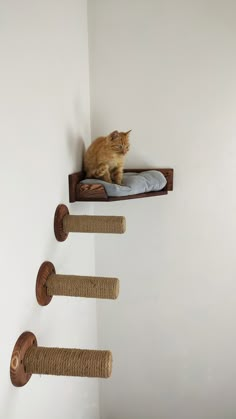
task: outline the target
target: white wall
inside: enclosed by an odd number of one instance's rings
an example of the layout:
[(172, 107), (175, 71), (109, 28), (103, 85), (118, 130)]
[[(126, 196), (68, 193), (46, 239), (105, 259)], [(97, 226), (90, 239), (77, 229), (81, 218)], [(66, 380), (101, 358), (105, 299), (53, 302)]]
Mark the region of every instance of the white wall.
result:
[(236, 337), (234, 323), (236, 312), (235, 250), (236, 242), (235, 208), (236, 146), (236, 83), (235, 24), (236, 4), (232, 1), (142, 0), (89, 0), (89, 31), (91, 76), (92, 136), (95, 137), (115, 129), (124, 130), (133, 129), (131, 139), (132, 145), (126, 167), (175, 167), (174, 191), (163, 197), (114, 203), (96, 203), (95, 213), (125, 215), (127, 219), (127, 234), (112, 241), (106, 236), (96, 237), (96, 274), (117, 275), (121, 278), (121, 293), (118, 301), (110, 306), (99, 303), (99, 346), (109, 346), (113, 350), (114, 364), (112, 379), (101, 383), (102, 419), (211, 419), (234, 419), (236, 407), (234, 391), (236, 371), (235, 362)]
[[(59, 273), (84, 274), (94, 274), (94, 238), (88, 235), (71, 235), (65, 243), (59, 243), (55, 240), (53, 230), (53, 216), (57, 205), (62, 202), (68, 204), (67, 175), (81, 167), (81, 159), (84, 142), (90, 141), (90, 113), (88, 63), (87, 10), (86, 0), (47, 0), (39, 1), (21, 0), (1, 1), (0, 46), (1, 53), (0, 106), (1, 122), (0, 126), (1, 230), (1, 278), (2, 290), (0, 298), (1, 321), (0, 326), (0, 415), (1, 419), (40, 419), (44, 418), (95, 419), (99, 417), (98, 382), (94, 379), (33, 376), (24, 388), (14, 388), (10, 382), (9, 371), (11, 353), (16, 340), (23, 331), (30, 330), (36, 334), (39, 345), (87, 348), (97, 348), (96, 307), (92, 300), (55, 297), (49, 306), (42, 308), (37, 304), (34, 291), (37, 272), (40, 265), (44, 260), (51, 260)], [(93, 210), (90, 204), (73, 205), (69, 206), (72, 213), (89, 213)]]

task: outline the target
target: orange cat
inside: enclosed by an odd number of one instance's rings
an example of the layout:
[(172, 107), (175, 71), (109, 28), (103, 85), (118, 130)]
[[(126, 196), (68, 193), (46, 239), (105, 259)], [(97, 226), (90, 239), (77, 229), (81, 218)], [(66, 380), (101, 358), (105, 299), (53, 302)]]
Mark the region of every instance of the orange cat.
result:
[(122, 184), (124, 161), (124, 155), (128, 152), (129, 148), (129, 135), (130, 131), (126, 132), (122, 132), (114, 131), (105, 137), (100, 137), (93, 141), (86, 152), (84, 158), (84, 169), (86, 172), (86, 178), (98, 178), (110, 183)]

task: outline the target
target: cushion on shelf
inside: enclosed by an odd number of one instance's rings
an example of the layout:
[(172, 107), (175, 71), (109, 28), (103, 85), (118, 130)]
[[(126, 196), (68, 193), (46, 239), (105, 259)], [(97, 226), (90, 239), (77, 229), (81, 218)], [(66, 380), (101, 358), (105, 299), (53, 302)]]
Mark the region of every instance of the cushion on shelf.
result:
[(165, 177), (161, 172), (154, 170), (149, 170), (138, 173), (134, 172), (130, 172), (124, 173), (123, 177), (123, 181), (122, 185), (115, 184), (113, 183), (109, 183), (99, 179), (84, 179), (79, 183), (86, 184), (102, 184), (104, 187), (108, 196), (113, 197), (125, 196), (143, 193), (154, 191), (159, 191), (163, 189), (166, 185), (167, 181)]

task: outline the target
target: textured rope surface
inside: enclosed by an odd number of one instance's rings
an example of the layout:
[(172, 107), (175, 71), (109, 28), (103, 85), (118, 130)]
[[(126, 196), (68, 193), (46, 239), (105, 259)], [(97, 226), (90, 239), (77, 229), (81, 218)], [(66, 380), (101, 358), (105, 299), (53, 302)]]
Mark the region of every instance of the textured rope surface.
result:
[(87, 276), (61, 275), (53, 274), (49, 276), (46, 284), (47, 290), (47, 295), (51, 296), (55, 295), (70, 296), (76, 296), (92, 298), (111, 299), (117, 299), (119, 292), (119, 280), (115, 278), (93, 277)]
[(125, 217), (121, 216), (88, 216), (80, 215), (82, 216), (72, 215), (66, 215), (63, 219), (63, 228), (65, 233), (73, 232), (96, 233), (116, 233), (121, 234), (125, 232), (126, 224)]
[(107, 378), (111, 375), (112, 365), (112, 355), (110, 351), (87, 350), (58, 348), (49, 348), (32, 346), (27, 351), (24, 358), (25, 373), (70, 376), (93, 377)]

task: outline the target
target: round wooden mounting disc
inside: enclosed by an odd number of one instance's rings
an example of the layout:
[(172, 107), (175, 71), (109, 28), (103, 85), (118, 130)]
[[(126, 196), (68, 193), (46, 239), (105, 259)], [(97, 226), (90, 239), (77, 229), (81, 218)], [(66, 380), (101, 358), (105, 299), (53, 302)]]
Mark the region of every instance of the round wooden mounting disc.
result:
[(56, 273), (54, 265), (50, 262), (48, 261), (44, 261), (46, 262), (43, 262), (39, 269), (36, 282), (36, 297), (38, 302), (41, 306), (45, 306), (49, 304), (52, 298), (53, 297), (47, 294), (47, 290), (46, 283), (50, 275)]
[(37, 339), (33, 333), (27, 331), (21, 334), (16, 343), (13, 350), (11, 358), (10, 369), (10, 375), (11, 381), (14, 386), (19, 387), (24, 386), (28, 382), (31, 377), (32, 373), (26, 373), (24, 365), (24, 357), (27, 350), (32, 346), (37, 346)]
[(68, 233), (65, 233), (63, 229), (63, 218), (67, 215), (69, 215), (69, 211), (66, 205), (62, 204), (61, 204), (57, 206), (54, 217), (54, 230), (55, 236), (58, 241), (65, 241), (68, 236)]

